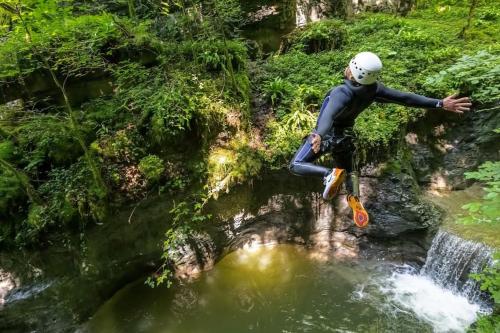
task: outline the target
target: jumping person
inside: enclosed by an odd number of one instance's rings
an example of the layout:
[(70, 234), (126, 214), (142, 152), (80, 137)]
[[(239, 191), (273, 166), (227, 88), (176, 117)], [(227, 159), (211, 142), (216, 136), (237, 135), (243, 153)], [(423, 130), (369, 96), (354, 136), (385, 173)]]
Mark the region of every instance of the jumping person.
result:
[[(339, 191), (346, 177), (347, 202), (353, 211), (353, 220), (358, 227), (364, 227), (368, 225), (369, 217), (367, 213), (359, 199), (359, 189), (356, 183), (356, 174), (353, 168), (353, 156), (354, 148), (352, 127), (357, 116), (374, 102), (391, 103), (396, 103), (411, 107), (430, 108), (441, 108), (447, 111), (459, 113), (470, 110), (471, 103), (469, 97), (455, 98), (456, 95), (449, 96), (441, 100), (387, 88), (377, 80), (382, 67), (382, 63), (378, 56), (370, 52), (361, 52), (354, 57), (344, 71), (344, 83), (331, 89), (327, 94), (322, 104), (315, 129), (304, 142), (295, 155), (290, 164), (290, 171), (296, 175), (322, 177), (324, 181), (325, 188), (323, 192), (323, 199), (328, 200), (334, 197)], [(332, 153), (336, 163), (335, 168), (331, 169), (312, 163), (325, 153)]]

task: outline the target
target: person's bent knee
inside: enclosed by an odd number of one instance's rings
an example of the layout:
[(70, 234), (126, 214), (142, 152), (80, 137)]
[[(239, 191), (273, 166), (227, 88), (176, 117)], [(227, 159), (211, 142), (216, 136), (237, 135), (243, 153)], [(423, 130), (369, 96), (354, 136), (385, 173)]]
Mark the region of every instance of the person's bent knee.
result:
[(296, 168), (295, 159), (291, 161), (288, 166), (288, 169), (292, 174), (297, 175), (298, 175), (296, 171), (297, 171)]

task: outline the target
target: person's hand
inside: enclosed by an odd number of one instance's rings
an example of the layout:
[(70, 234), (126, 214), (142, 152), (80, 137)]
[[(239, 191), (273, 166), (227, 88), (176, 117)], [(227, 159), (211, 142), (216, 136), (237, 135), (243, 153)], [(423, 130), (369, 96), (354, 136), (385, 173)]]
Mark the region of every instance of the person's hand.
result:
[(453, 112), (461, 114), (464, 112), (469, 111), (472, 104), (469, 97), (456, 98), (458, 94), (454, 94), (445, 98), (443, 101), (443, 109), (447, 111)]
[(315, 133), (311, 133), (310, 136), (310, 140), (312, 147), (312, 149), (314, 153), (318, 153), (320, 149), (321, 141), (321, 137), (320, 135)]

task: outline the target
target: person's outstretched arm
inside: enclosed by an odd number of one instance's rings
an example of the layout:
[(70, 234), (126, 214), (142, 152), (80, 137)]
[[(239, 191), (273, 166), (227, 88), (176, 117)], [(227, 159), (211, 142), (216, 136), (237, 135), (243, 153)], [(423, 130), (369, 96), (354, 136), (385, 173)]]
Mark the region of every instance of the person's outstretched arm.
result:
[(382, 84), (378, 83), (375, 101), (385, 103), (395, 103), (413, 107), (430, 108), (442, 108), (448, 111), (459, 113), (463, 113), (465, 111), (469, 111), (471, 106), (470, 99), (466, 97), (456, 99), (457, 94), (449, 96), (442, 100), (427, 97), (412, 93), (404, 92), (386, 87)]
[(389, 88), (385, 86), (381, 83), (378, 83), (376, 94), (375, 101), (385, 103), (394, 103), (401, 104), (406, 106), (426, 108), (434, 108), (441, 107), (441, 100), (427, 97), (420, 95), (412, 93), (405, 92), (394, 89)]

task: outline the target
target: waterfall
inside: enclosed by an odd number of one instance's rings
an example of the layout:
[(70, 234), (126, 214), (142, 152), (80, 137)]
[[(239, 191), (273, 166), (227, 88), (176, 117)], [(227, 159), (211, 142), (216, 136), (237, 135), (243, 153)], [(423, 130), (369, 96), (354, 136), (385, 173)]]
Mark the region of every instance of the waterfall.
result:
[(469, 301), (476, 302), (480, 301), (484, 296), (479, 287), (479, 282), (469, 278), (469, 274), (481, 272), (485, 265), (491, 265), (493, 261), (492, 256), (492, 249), (482, 243), (465, 240), (446, 231), (440, 230), (434, 239), (428, 253), (426, 261), (421, 270), (421, 274), (430, 277), (434, 282), (443, 287), (466, 297)]

